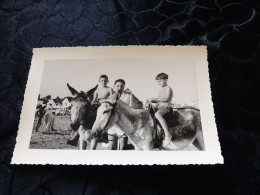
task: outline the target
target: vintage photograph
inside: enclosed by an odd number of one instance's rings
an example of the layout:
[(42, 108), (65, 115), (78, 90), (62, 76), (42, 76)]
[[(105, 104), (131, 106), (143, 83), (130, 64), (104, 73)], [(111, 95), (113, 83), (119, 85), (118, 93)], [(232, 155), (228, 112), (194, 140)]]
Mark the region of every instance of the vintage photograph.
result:
[(120, 150), (205, 150), (200, 116), (199, 101), (197, 94), (195, 62), (191, 60), (153, 60), (145, 59), (136, 60), (127, 59), (123, 60), (62, 60), (46, 61), (43, 68), (42, 80), (35, 113), (34, 125), (29, 148), (40, 149), (65, 149)]
[(205, 46), (138, 46), (116, 47), (61, 48), (50, 48), (34, 49), (30, 73), (26, 89), (16, 145), (12, 163), (17, 164), (115, 164), (134, 164), (208, 164), (223, 163), (215, 122), (210, 90), (207, 62), (207, 51)]

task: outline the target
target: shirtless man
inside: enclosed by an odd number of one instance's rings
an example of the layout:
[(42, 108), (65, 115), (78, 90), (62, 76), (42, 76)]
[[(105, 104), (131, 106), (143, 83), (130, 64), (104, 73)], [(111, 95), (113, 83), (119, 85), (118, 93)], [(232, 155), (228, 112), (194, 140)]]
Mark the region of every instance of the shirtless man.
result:
[[(127, 148), (128, 139), (127, 135), (123, 135), (125, 134), (116, 124), (109, 129), (108, 130), (109, 149), (112, 150), (126, 150)], [(138, 109), (139, 107), (139, 109), (143, 108), (143, 106), (142, 102), (138, 101), (136, 98), (129, 89), (125, 89), (125, 81), (122, 79), (117, 79), (114, 84), (114, 92), (117, 93), (121, 93), (120, 100), (126, 104), (130, 107)]]
[(164, 73), (160, 73), (155, 78), (160, 88), (159, 87), (158, 97), (156, 98), (151, 98), (146, 101), (153, 103), (156, 103), (156, 108), (158, 109), (155, 114), (155, 116), (160, 123), (165, 133), (165, 138), (163, 142), (163, 147), (165, 147), (172, 143), (171, 142), (172, 136), (169, 131), (168, 126), (164, 118), (163, 117), (166, 113), (170, 112), (170, 106), (173, 96), (173, 92), (170, 86), (167, 85), (168, 77), (168, 75)]
[[(120, 150), (124, 150), (127, 144), (128, 139), (127, 136), (124, 136), (119, 139), (118, 138), (118, 134), (119, 136), (119, 137), (123, 135), (125, 133), (121, 131), (117, 125), (115, 125), (109, 129), (108, 137), (109, 143), (109, 149), (111, 150), (115, 150), (119, 149)], [(125, 81), (123, 79), (119, 79), (115, 81), (114, 86), (114, 92), (120, 93), (122, 95), (124, 91), (125, 87)], [(119, 142), (118, 144), (116, 143)], [(119, 135), (120, 134), (122, 135)]]
[(95, 92), (94, 93), (93, 102), (97, 102), (101, 103), (111, 95), (113, 94), (113, 90), (112, 88), (107, 86), (107, 84), (109, 81), (107, 76), (105, 75), (101, 75), (99, 78), (99, 85)]

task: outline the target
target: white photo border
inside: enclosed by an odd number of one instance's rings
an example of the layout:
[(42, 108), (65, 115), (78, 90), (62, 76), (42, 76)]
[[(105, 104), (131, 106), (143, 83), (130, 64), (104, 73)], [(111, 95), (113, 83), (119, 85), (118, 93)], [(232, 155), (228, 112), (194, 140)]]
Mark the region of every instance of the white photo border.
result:
[[(58, 165), (132, 165), (177, 165), (200, 164), (223, 164), (224, 160), (221, 154), (221, 150), (216, 127), (211, 94), (208, 69), (207, 54), (207, 50), (206, 46), (97, 46), (95, 47), (77, 47), (55, 48), (34, 48), (30, 72), (29, 73), (20, 120), (16, 146), (15, 147), (11, 164), (39, 164), (43, 165), (47, 164)], [(205, 151), (121, 151), (99, 150), (73, 150), (41, 149), (30, 149), (29, 147), (33, 126), (36, 105), (41, 83), (44, 64), (45, 60), (68, 60), (107, 59), (148, 59), (193, 59), (196, 64), (196, 73), (198, 96), (200, 109), (202, 128), (205, 146)]]

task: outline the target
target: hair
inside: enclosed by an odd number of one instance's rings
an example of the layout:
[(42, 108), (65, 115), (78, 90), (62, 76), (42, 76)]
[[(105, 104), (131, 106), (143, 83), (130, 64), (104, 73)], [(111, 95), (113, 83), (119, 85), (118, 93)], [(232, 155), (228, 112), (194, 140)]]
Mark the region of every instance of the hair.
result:
[(116, 84), (118, 82), (122, 82), (125, 86), (125, 81), (122, 79), (118, 79), (113, 83)]
[(102, 75), (99, 77), (99, 81), (101, 78), (104, 78), (108, 80), (108, 76), (106, 75)]
[(42, 105), (38, 105), (37, 104), (36, 109), (38, 109), (42, 108)]
[(163, 79), (168, 79), (168, 75), (165, 73), (162, 73), (158, 74), (155, 78), (156, 80)]

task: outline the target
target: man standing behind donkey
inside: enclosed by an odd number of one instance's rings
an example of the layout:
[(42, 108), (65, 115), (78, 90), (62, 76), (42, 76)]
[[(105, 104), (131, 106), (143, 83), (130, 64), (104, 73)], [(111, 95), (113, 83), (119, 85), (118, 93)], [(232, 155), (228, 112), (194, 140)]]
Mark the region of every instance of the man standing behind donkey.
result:
[(44, 104), (42, 105), (40, 105), (36, 111), (36, 115), (38, 115), (38, 121), (36, 127), (36, 132), (38, 132), (39, 128), (41, 125), (42, 120), (46, 112), (46, 105)]
[[(127, 136), (123, 136), (124, 132), (121, 131), (118, 126), (115, 125), (108, 130), (109, 150), (115, 150), (119, 149), (120, 150), (124, 150), (128, 140)], [(125, 82), (123, 79), (119, 79), (115, 81), (114, 86), (114, 91), (115, 93), (119, 93), (122, 95), (124, 91), (125, 87)], [(118, 137), (119, 136), (122, 138), (118, 139)]]
[[(127, 145), (128, 139), (128, 138), (120, 128), (116, 125), (115, 125), (108, 130), (109, 149), (112, 150), (117, 150), (115, 149), (121, 150), (125, 150)], [(119, 79), (115, 81), (114, 86), (114, 93), (120, 93), (121, 95), (120, 100), (127, 104), (129, 106), (135, 108), (142, 108), (143, 106), (142, 102), (141, 102), (136, 98), (134, 96), (129, 89), (126, 89), (125, 91), (125, 82), (123, 79)]]

